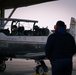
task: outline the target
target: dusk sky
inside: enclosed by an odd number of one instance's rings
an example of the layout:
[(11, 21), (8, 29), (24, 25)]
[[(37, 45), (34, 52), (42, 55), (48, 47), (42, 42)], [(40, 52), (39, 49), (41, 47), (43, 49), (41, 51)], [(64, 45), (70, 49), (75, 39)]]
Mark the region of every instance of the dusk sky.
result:
[[(76, 0), (57, 0), (59, 1), (55, 1), (43, 3), (39, 4), (26, 7), (17, 8), (17, 9), (14, 13), (11, 18), (18, 18), (23, 19), (38, 20), (39, 21), (38, 24), (39, 27), (47, 27), (47, 25), (50, 30), (53, 29), (55, 28), (53, 28), (57, 21), (60, 20), (64, 21), (66, 24), (68, 29), (70, 25), (70, 21), (71, 17), (72, 17), (76, 18)], [(9, 17), (8, 16), (10, 13), (12, 9), (8, 9), (10, 10), (6, 10), (5, 13), (5, 17)]]

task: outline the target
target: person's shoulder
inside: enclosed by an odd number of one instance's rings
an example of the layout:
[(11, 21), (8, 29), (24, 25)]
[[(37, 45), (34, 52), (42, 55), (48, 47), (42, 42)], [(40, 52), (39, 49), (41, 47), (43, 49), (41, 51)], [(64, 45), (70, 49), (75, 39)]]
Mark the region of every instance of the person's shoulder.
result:
[(70, 33), (67, 33), (68, 36), (74, 38)]
[(67, 32), (66, 34), (70, 36), (73, 36), (71, 34)]
[(51, 34), (48, 36), (51, 37), (55, 35), (55, 33)]
[(47, 37), (49, 38), (51, 38), (55, 37), (55, 33), (51, 34)]

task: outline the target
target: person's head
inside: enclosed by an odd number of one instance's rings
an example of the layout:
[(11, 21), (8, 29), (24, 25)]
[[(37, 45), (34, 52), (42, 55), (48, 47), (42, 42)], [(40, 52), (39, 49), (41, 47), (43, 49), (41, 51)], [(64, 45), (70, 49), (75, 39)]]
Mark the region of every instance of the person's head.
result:
[(54, 27), (55, 30), (61, 27), (64, 28), (66, 28), (66, 26), (64, 22), (60, 20), (61, 21), (57, 21), (56, 25)]

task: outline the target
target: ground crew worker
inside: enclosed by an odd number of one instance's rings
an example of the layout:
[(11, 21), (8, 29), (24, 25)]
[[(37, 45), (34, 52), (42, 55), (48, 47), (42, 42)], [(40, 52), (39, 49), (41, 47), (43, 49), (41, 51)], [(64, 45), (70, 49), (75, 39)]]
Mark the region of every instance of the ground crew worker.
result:
[(61, 21), (57, 21), (57, 22), (54, 28), (55, 28), (55, 33), (52, 34), (48, 37), (47, 42), (45, 46), (45, 53), (47, 57), (50, 61), (52, 66), (52, 75), (71, 75), (72, 73), (72, 67), (73, 69), (72, 64), (72, 58), (76, 51), (75, 50), (75, 41), (72, 35), (67, 32), (66, 30), (66, 26), (64, 22), (60, 20)]

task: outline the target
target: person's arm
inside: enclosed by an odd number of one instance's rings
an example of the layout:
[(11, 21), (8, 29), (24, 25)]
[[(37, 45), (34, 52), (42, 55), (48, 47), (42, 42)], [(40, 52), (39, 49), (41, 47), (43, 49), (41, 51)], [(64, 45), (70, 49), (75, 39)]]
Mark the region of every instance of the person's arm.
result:
[(73, 39), (73, 56), (76, 52), (76, 46), (74, 38)]
[(51, 55), (53, 48), (53, 37), (51, 36), (49, 36), (47, 40), (47, 42), (45, 46), (45, 53), (47, 58), (50, 59), (51, 59)]

